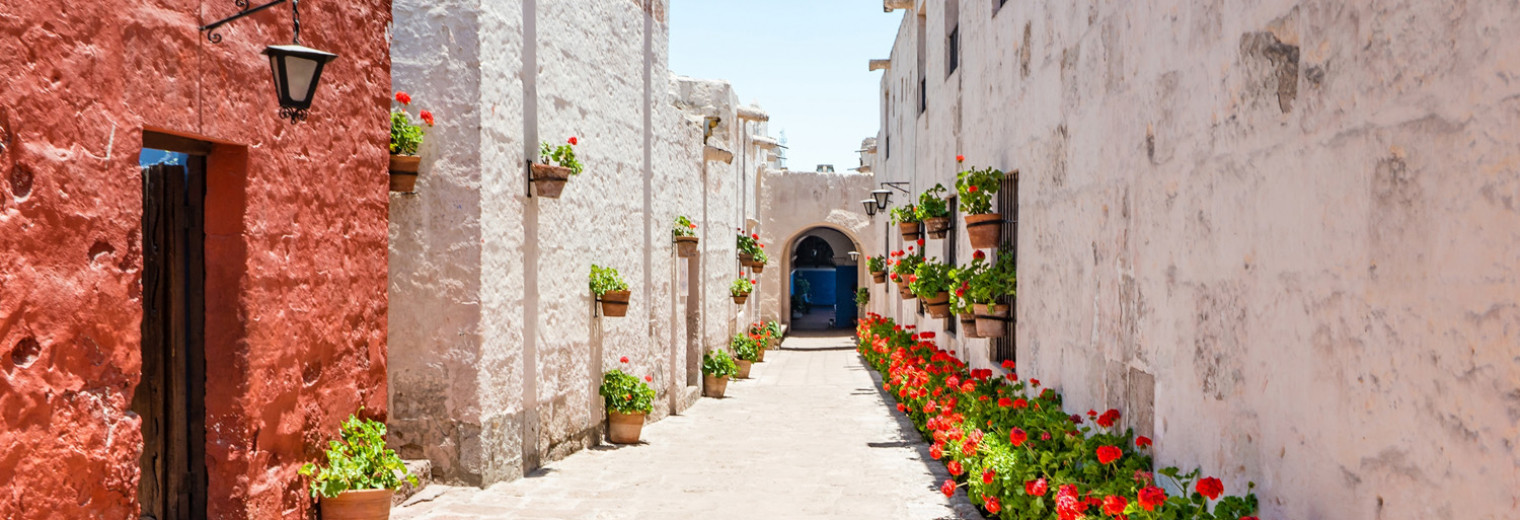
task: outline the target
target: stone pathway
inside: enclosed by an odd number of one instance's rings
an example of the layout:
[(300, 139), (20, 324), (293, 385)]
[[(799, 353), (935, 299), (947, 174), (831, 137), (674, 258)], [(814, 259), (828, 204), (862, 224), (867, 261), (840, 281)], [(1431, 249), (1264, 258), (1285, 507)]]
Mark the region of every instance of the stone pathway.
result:
[(431, 486), (392, 513), (395, 520), (492, 519), (856, 519), (885, 520), (982, 519), (960, 491), (952, 501), (936, 491), (948, 475), (941, 464), (929, 459), (927, 447), (904, 418), (890, 410), (869, 370), (855, 353), (851, 335), (789, 336), (781, 350), (767, 353), (767, 362), (754, 366), (751, 380), (731, 382), (726, 400), (703, 399), (684, 413), (644, 427), (642, 445), (621, 447), (607, 445), (570, 456), (527, 477), (485, 489)]

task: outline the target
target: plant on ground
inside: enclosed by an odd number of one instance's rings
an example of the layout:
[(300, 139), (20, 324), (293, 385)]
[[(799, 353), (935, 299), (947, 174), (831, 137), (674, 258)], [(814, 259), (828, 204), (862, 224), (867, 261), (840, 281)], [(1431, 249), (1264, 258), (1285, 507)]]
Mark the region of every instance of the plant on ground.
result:
[(941, 292), (948, 292), (950, 288), (950, 275), (951, 266), (932, 260), (926, 260), (918, 265), (909, 277), (909, 289), (917, 296), (927, 299), (935, 297)]
[(906, 283), (910, 281), (910, 277), (914, 274), (917, 268), (924, 260), (922, 256), (900, 251), (892, 253), (898, 258), (892, 261), (891, 280), (898, 283)]
[(354, 490), (395, 489), (400, 487), (403, 481), (416, 484), (417, 478), (406, 474), (406, 469), (400, 457), (385, 445), (386, 427), (383, 423), (351, 415), (341, 426), (340, 434), (341, 440), (330, 441), (326, 455), (327, 463), (323, 467), (312, 463), (305, 464), (298, 470), (301, 475), (315, 477), (310, 486), (312, 496), (332, 498), (344, 491)]
[(739, 360), (754, 362), (758, 360), (760, 349), (760, 339), (751, 334), (737, 334), (731, 339), (730, 346)]
[(739, 372), (736, 364), (726, 351), (720, 349), (716, 349), (708, 352), (704, 355), (701, 370), (704, 375), (720, 378), (726, 378), (734, 376)]
[(856, 290), (855, 300), (858, 307), (864, 307), (870, 302), (870, 290), (865, 287), (861, 287)]
[[(402, 155), (415, 156), (424, 138), (425, 130), (421, 124), (413, 123), (411, 117), (404, 109), (409, 106), (412, 98), (405, 92), (397, 92), (394, 99), (403, 106), (399, 108), (394, 108), (391, 113), (391, 130), (390, 153), (394, 155)], [(433, 126), (435, 121), (432, 113), (426, 110), (420, 110), (419, 119), (429, 127)]]
[(966, 286), (968, 290), (965, 295), (972, 303), (988, 305), (996, 304), (1001, 297), (1015, 295), (1016, 283), (1015, 261), (1012, 252), (1005, 249), (997, 252), (995, 260), (986, 268), (981, 270), (969, 279)]
[(961, 208), (964, 213), (973, 215), (992, 214), (992, 198), (998, 193), (1004, 173), (991, 167), (984, 169), (969, 169), (959, 173), (956, 184)]
[(893, 223), (916, 223), (920, 221), (917, 216), (915, 205), (907, 205), (893, 208), (890, 213)]
[(755, 281), (747, 279), (741, 277), (733, 281), (730, 288), (731, 296), (743, 296), (752, 293), (755, 287)]
[(591, 269), (590, 280), (590, 287), (594, 294), (599, 297), (608, 292), (620, 291), (624, 291), (628, 290), (628, 285), (615, 268), (607, 267), (603, 267), (593, 264)]
[(868, 271), (874, 273), (886, 272), (887, 268), (887, 259), (883, 256), (870, 256), (867, 261)]
[(920, 222), (933, 218), (949, 217), (948, 203), (944, 196), (947, 190), (942, 184), (936, 184), (934, 187), (921, 193), (915, 211), (915, 216)]
[[(627, 373), (620, 369), (615, 369), (605, 374), (599, 392), (604, 398), (606, 409), (610, 412), (626, 414), (648, 413), (652, 411), (653, 403), (657, 393), (648, 383), (652, 382), (652, 376), (646, 376), (642, 379)], [(627, 364), (629, 358), (623, 357), (620, 362)]]
[(552, 164), (571, 169), (571, 175), (577, 175), (583, 172), (583, 166), (577, 159), (573, 147), (578, 144), (578, 137), (571, 136), (564, 145), (553, 146), (547, 142), (541, 142), (539, 161), (543, 164)]
[[(929, 456), (943, 462), (953, 477), (940, 485), (940, 492), (950, 497), (961, 487), (991, 520), (1026, 520), (1127, 519), (1138, 520), (1256, 520), (1257, 500), (1247, 483), (1245, 496), (1225, 496), (1222, 481), (1212, 477), (1199, 479), (1199, 469), (1185, 474), (1171, 466), (1152, 473), (1151, 440), (1119, 426), (1120, 410), (1067, 415), (1061, 395), (1034, 379), (1020, 380), (1011, 361), (1004, 362), (1005, 375), (990, 369), (969, 369), (966, 363), (934, 344), (932, 332), (916, 333), (872, 313), (857, 323), (858, 351), (871, 367), (883, 375), (883, 389), (895, 398), (897, 410), (906, 414), (930, 445)], [(1178, 489), (1184, 496), (1169, 496)]]
[(696, 237), (695, 230), (698, 227), (685, 216), (677, 216), (674, 221), (672, 229), (672, 233), (673, 237)]

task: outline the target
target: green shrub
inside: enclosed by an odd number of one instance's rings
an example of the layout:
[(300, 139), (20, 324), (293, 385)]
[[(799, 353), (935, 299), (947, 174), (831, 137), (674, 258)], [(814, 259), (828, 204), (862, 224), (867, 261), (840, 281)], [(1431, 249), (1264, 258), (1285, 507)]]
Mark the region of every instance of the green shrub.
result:
[(615, 268), (603, 267), (593, 264), (591, 269), (590, 280), (590, 288), (595, 295), (599, 297), (608, 292), (620, 291), (624, 291), (628, 290), (628, 285)]
[(672, 233), (673, 237), (696, 237), (695, 230), (698, 227), (685, 216), (677, 216), (673, 224)]
[(327, 464), (323, 467), (308, 462), (299, 469), (300, 475), (315, 476), (310, 486), (312, 496), (333, 498), (344, 491), (356, 490), (395, 489), (400, 487), (403, 481), (416, 484), (416, 478), (406, 474), (406, 468), (399, 456), (385, 445), (386, 426), (381, 422), (351, 416), (341, 425), (340, 440), (331, 440), (326, 454)]
[(760, 351), (760, 345), (757, 339), (747, 334), (736, 334), (731, 340), (730, 347), (734, 352), (736, 357), (740, 360), (753, 362), (758, 360)]
[(956, 184), (959, 197), (960, 208), (965, 214), (978, 215), (992, 213), (992, 200), (999, 190), (1003, 176), (1003, 172), (990, 168), (979, 170), (974, 168), (959, 173)]
[(578, 144), (578, 138), (571, 136), (566, 143), (554, 147), (547, 142), (541, 142), (539, 161), (544, 164), (553, 164), (570, 169), (572, 175), (577, 175), (583, 172), (583, 166), (577, 159), (573, 146)]
[(734, 361), (726, 351), (720, 349), (716, 349), (708, 352), (704, 355), (701, 370), (704, 375), (720, 378), (727, 378), (738, 374), (738, 367)]
[(652, 412), (653, 402), (656, 397), (656, 391), (644, 380), (624, 372), (620, 369), (615, 369), (604, 374), (604, 380), (599, 390), (600, 395), (604, 397), (605, 406), (608, 411), (626, 414), (647, 413)]
[(942, 184), (936, 184), (934, 187), (921, 193), (914, 212), (917, 220), (922, 221), (934, 218), (949, 217), (948, 204), (944, 196), (947, 190)]

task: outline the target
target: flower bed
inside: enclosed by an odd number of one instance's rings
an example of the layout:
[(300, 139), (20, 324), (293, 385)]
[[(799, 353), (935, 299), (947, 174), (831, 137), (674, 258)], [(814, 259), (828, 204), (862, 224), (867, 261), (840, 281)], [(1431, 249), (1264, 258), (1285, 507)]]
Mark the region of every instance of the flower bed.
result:
[[(991, 369), (969, 370), (966, 364), (933, 344), (933, 333), (918, 334), (873, 313), (857, 322), (858, 350), (871, 366), (883, 375), (883, 388), (897, 399), (897, 409), (908, 415), (922, 435), (933, 441), (929, 454), (944, 463), (954, 477), (939, 488), (948, 497), (959, 487), (965, 487), (969, 498), (991, 518), (1006, 520), (1086, 519), (1163, 520), (1256, 520), (1257, 500), (1254, 494), (1224, 497), (1222, 483), (1214, 477), (1199, 479), (1200, 470), (1184, 474), (1172, 466), (1151, 474), (1150, 439), (1117, 430), (1119, 410), (1068, 415), (1062, 408), (1061, 395), (1049, 388), (1041, 389), (1038, 379), (1022, 380), (1014, 373), (996, 377)], [(1156, 480), (1166, 478), (1170, 489), (1192, 490), (1185, 496), (1169, 496)]]

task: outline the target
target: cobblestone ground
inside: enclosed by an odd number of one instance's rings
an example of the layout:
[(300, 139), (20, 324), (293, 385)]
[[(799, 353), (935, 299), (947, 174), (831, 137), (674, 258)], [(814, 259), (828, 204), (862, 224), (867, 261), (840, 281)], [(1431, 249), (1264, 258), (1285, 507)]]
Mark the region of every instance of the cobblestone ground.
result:
[(904, 418), (889, 409), (869, 370), (854, 351), (852, 336), (809, 335), (788, 337), (782, 350), (767, 353), (767, 362), (754, 366), (752, 379), (730, 383), (726, 400), (703, 399), (684, 413), (644, 427), (642, 445), (622, 447), (604, 446), (570, 456), (525, 478), (485, 489), (431, 486), (392, 513), (396, 520), (491, 519), (860, 519), (883, 520), (982, 519), (961, 492), (948, 501), (936, 488), (948, 477), (942, 465), (929, 459), (927, 447)]

